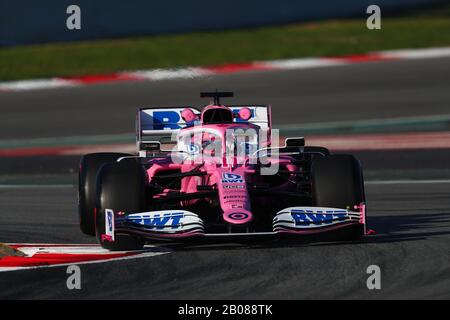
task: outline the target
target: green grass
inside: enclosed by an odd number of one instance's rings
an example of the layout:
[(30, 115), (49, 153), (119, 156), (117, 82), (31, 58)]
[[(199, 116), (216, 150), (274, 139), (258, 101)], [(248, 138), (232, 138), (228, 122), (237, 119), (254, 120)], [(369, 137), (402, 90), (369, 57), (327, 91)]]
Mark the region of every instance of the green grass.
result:
[(162, 68), (172, 68), (190, 65), (191, 66), (210, 65), (226, 63), (299, 57), (343, 55), (398, 48), (418, 48), (450, 45), (450, 6), (443, 8), (415, 12), (398, 16), (382, 17), (382, 30), (367, 30), (364, 18), (296, 24), (281, 26), (218, 32), (203, 32), (175, 35), (154, 36), (72, 43), (25, 46), (0, 49), (0, 81), (28, 78), (106, 73), (123, 70)]

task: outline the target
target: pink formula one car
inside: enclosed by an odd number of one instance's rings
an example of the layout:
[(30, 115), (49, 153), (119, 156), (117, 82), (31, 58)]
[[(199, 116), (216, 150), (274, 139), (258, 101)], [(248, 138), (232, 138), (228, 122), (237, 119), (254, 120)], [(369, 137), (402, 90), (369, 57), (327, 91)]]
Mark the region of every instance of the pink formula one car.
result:
[(366, 234), (365, 200), (362, 170), (359, 161), (351, 155), (332, 155), (325, 147), (305, 146), (304, 138), (287, 138), (280, 147), (277, 130), (272, 129), (270, 106), (258, 105), (221, 105), (219, 98), (233, 96), (232, 92), (212, 92), (200, 94), (213, 99), (202, 111), (189, 107), (157, 108), (142, 108), (138, 110), (136, 123), (138, 155), (115, 153), (95, 153), (82, 156), (79, 174), (79, 213), (81, 230), (87, 235), (96, 235), (101, 245), (111, 250), (129, 250), (142, 248), (146, 241), (167, 240), (186, 242), (190, 239), (202, 239), (294, 236), (295, 237), (358, 241)]

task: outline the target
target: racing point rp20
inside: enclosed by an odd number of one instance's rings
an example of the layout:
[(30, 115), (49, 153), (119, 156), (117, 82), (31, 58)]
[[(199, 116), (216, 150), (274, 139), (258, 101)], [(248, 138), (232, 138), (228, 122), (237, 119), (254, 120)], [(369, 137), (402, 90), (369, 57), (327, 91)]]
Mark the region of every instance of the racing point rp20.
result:
[(272, 237), (327, 238), (335, 240), (360, 241), (366, 233), (366, 222), (364, 184), (360, 162), (353, 155), (341, 154), (332, 155), (325, 147), (305, 146), (304, 138), (286, 138), (283, 146), (278, 146), (280, 140), (273, 135), (270, 105), (222, 105), (219, 98), (234, 96), (231, 92), (204, 92), (200, 96), (212, 98), (211, 103), (200, 110), (191, 107), (143, 108), (138, 110), (136, 119), (137, 155), (118, 153), (93, 153), (82, 156), (79, 169), (79, 219), (82, 232), (96, 237), (103, 247), (112, 250), (139, 250), (149, 241), (167, 241), (186, 242), (191, 239), (268, 236)]

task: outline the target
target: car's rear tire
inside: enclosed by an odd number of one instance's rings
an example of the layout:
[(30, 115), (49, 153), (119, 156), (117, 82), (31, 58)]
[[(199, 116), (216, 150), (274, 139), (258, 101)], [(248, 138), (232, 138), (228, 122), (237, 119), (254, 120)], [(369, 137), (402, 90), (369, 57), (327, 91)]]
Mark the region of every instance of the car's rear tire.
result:
[[(365, 202), (364, 184), (361, 164), (354, 156), (342, 154), (326, 156), (314, 159), (312, 166), (312, 181), (313, 205), (320, 207), (328, 207), (354, 210), (354, 206)], [(350, 228), (345, 240), (360, 240), (364, 233), (364, 228), (360, 226), (357, 228)]]
[(79, 166), (78, 197), (78, 203), (79, 223), (81, 231), (85, 234), (95, 236), (95, 224), (94, 211), (96, 204), (96, 184), (97, 174), (99, 170), (104, 164), (114, 162), (121, 157), (130, 156), (129, 154), (121, 153), (93, 153), (85, 155), (81, 158)]
[(115, 213), (122, 212), (126, 214), (141, 212), (146, 209), (146, 174), (142, 165), (131, 159), (105, 165), (101, 169), (98, 176), (97, 187), (96, 235), (102, 247), (113, 251), (122, 250), (139, 250), (144, 246), (145, 240), (137, 236), (125, 234), (115, 234), (115, 241), (110, 241), (101, 236), (106, 233), (105, 226), (105, 209), (111, 209)]

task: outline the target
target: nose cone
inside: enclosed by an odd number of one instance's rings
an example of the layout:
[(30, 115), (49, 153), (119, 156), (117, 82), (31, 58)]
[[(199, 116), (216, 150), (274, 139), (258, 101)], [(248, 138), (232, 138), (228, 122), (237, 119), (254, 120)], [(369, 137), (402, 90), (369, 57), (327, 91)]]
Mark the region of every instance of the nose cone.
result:
[(227, 222), (231, 224), (238, 225), (242, 225), (247, 223), (251, 221), (252, 219), (252, 214), (250, 211), (243, 209), (235, 209), (231, 210), (228, 210), (223, 213), (223, 219)]

